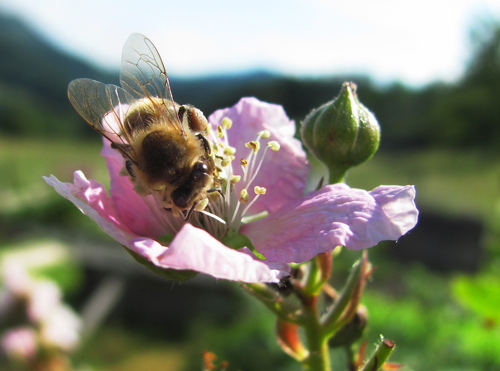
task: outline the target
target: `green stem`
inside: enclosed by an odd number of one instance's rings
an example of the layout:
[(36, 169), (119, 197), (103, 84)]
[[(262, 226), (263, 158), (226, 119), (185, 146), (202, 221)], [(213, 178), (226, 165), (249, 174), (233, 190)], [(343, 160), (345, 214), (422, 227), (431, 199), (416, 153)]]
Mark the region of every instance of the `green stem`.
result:
[(380, 369), (385, 362), (389, 357), (395, 347), (395, 343), (391, 340), (387, 339), (382, 339), (382, 341), (369, 359), (365, 364), (360, 371), (376, 371)]
[(243, 284), (243, 286), (246, 290), (259, 300), (278, 317), (284, 321), (300, 325), (303, 320), (299, 310), (294, 302), (291, 302), (288, 298), (281, 296), (274, 290), (265, 284), (261, 283), (257, 283), (247, 284)]
[(307, 297), (304, 303), (304, 308), (307, 313), (308, 320), (303, 326), (309, 354), (307, 358), (302, 363), (304, 368), (310, 371), (330, 371), (330, 359), (327, 338), (324, 333), (317, 311), (317, 296)]
[(344, 179), (347, 172), (348, 168), (340, 168), (336, 166), (330, 166), (329, 168), (328, 166), (329, 176), (329, 184), (333, 184), (340, 183), (344, 182)]

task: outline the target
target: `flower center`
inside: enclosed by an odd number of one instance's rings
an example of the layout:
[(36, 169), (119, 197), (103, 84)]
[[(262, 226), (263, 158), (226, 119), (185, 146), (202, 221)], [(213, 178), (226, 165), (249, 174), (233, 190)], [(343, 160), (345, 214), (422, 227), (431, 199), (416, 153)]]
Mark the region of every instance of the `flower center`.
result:
[[(270, 132), (266, 130), (259, 132), (254, 140), (250, 141), (244, 145), (249, 149), (245, 157), (236, 160), (238, 155), (235, 148), (230, 146), (231, 141), (229, 137), (232, 121), (228, 118), (224, 118), (216, 129), (209, 132), (209, 136), (212, 141), (213, 151), (218, 172), (218, 182), (220, 186), (220, 194), (214, 193), (210, 197), (210, 201), (207, 207), (208, 212), (221, 218), (225, 223), (214, 220), (207, 221), (204, 217), (203, 228), (216, 237), (221, 238), (233, 233), (237, 233), (240, 227), (247, 219), (257, 217), (248, 215), (251, 206), (256, 202), (258, 198), (266, 193), (266, 188), (254, 184), (269, 149), (276, 152), (280, 146), (276, 141), (268, 141), (265, 146), (261, 146), (262, 141), (269, 138)], [(238, 165), (241, 169), (240, 175), (236, 175), (235, 170)], [(196, 219), (192, 223), (196, 226)]]

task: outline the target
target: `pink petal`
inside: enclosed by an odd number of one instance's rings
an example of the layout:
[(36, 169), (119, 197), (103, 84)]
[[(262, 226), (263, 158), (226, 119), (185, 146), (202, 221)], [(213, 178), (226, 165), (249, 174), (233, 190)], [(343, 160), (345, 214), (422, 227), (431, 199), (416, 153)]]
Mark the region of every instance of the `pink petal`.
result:
[(121, 123), (123, 122), (125, 118), (129, 108), (129, 104), (121, 104), (116, 106), (113, 111), (108, 112), (102, 119), (102, 125), (104, 130), (107, 134), (108, 138), (112, 141), (117, 142), (122, 142), (119, 136), (122, 132), (122, 127)]
[(97, 223), (103, 231), (123, 245), (127, 245), (128, 241), (135, 237), (125, 224), (121, 223), (115, 209), (112, 201), (107, 195), (102, 185), (92, 181), (88, 181), (82, 172), (76, 171), (74, 174), (74, 184), (60, 182), (57, 178), (52, 175), (49, 177), (44, 177), (45, 181), (55, 189), (59, 194), (73, 203), (81, 212), (89, 217)]
[[(279, 282), (279, 278), (286, 273), (270, 268), (265, 263), (256, 260), (247, 254), (228, 248), (205, 231), (186, 223), (177, 234), (168, 248), (151, 239), (139, 238), (133, 241), (134, 251), (146, 257), (157, 266), (168, 269), (187, 270), (192, 270), (207, 274), (217, 278), (250, 283), (255, 282)], [(280, 265), (282, 267), (289, 267)]]
[[(142, 197), (133, 190), (133, 186), (128, 177), (119, 175), (120, 171), (124, 167), (125, 162), (119, 151), (111, 148), (109, 141), (104, 138), (103, 141), (104, 145), (101, 154), (105, 158), (110, 177), (110, 195), (114, 203), (117, 215), (122, 222), (131, 230), (138, 235), (157, 238), (167, 233), (166, 229), (160, 223), (144, 201)], [(155, 205), (154, 200), (151, 200), (152, 205)]]
[[(252, 207), (250, 214), (258, 213), (265, 210), (272, 212), (288, 202), (300, 198), (303, 194), (309, 169), (305, 153), (302, 149), (300, 142), (293, 137), (295, 132), (295, 123), (289, 119), (281, 106), (260, 101), (255, 98), (242, 98), (236, 105), (230, 108), (218, 110), (208, 117), (213, 126), (219, 125), (224, 117), (230, 118), (233, 122), (233, 126), (228, 132), (229, 144), (236, 149), (236, 160), (247, 157), (250, 150), (244, 144), (257, 138), (257, 133), (263, 130), (270, 130), (271, 136), (267, 141), (275, 140), (279, 142), (281, 147), (278, 152), (268, 151), (260, 172), (251, 187), (256, 185), (267, 188), (266, 196), (260, 198)], [(234, 165), (235, 174), (242, 175), (241, 169), (238, 165)], [(239, 182), (236, 186), (237, 192), (241, 191)], [(267, 142), (263, 141), (263, 145)]]
[(371, 247), (383, 240), (396, 240), (416, 225), (418, 213), (414, 203), (415, 191), (414, 186), (381, 186), (370, 192), (358, 189), (352, 189), (342, 183), (323, 187), (318, 191), (310, 193), (302, 199), (292, 202), (266, 217), (241, 227), (240, 232), (250, 238), (255, 248), (269, 260), (287, 263), (307, 261), (319, 253), (330, 251), (340, 245), (355, 250)]

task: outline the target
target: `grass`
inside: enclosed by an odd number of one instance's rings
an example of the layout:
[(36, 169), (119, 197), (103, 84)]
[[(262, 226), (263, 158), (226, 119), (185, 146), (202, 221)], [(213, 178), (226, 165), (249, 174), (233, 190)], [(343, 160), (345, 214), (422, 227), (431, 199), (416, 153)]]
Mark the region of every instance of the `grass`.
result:
[(82, 170), (89, 178), (106, 179), (105, 162), (99, 154), (102, 143), (97, 139), (91, 142), (60, 140), (48, 140), (9, 138), (0, 138), (0, 145), (0, 199), (0, 213), (14, 212), (26, 207), (30, 204), (43, 202), (54, 193), (41, 177), (53, 174), (63, 181), (72, 181), (74, 170)]
[[(417, 190), (417, 205), (422, 209), (448, 215), (460, 215), (469, 216), (483, 220), (492, 214), (494, 201), (500, 197), (500, 158), (495, 154), (479, 151), (462, 151), (439, 149), (425, 149), (427, 150), (392, 153), (378, 153), (369, 161), (350, 170), (347, 175), (346, 181), (350, 186), (370, 190), (381, 184), (415, 185)], [(311, 160), (313, 171), (312, 184), (316, 184), (320, 176), (327, 173), (324, 165)]]

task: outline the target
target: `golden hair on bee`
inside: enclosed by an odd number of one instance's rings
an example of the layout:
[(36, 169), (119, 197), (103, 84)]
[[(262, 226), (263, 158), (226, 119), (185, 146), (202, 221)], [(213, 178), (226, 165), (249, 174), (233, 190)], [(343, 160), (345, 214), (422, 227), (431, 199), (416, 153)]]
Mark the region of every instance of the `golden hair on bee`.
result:
[(137, 192), (142, 195), (152, 194), (160, 207), (172, 211), (175, 216), (182, 214), (187, 220), (198, 204), (207, 205), (202, 200), (207, 199), (207, 193), (214, 191), (216, 174), (216, 169), (210, 143), (204, 135), (208, 122), (200, 110), (190, 105), (179, 105), (174, 102), (165, 68), (157, 50), (149, 39), (139, 34), (131, 34), (123, 49), (120, 79), (121, 87), (106, 84), (88, 79), (73, 80), (68, 86), (68, 96), (75, 109), (93, 128), (110, 141), (112, 147), (120, 151), (125, 161), (125, 168)]

